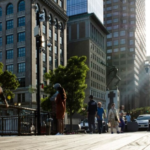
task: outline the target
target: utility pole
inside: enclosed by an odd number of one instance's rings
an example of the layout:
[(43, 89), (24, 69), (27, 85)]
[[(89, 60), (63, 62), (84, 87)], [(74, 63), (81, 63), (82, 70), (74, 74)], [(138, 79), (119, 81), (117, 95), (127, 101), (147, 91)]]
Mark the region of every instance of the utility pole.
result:
[[(40, 56), (40, 50), (42, 43), (41, 39), (41, 35), (36, 37), (36, 42), (37, 56), (37, 123), (38, 135), (41, 135), (41, 124), (40, 109), (40, 97), (41, 99), (40, 94), (40, 61), (39, 56), (40, 58), (39, 54)], [(40, 25), (39, 10), (36, 14), (37, 25), (37, 27), (38, 25), (40, 30)]]

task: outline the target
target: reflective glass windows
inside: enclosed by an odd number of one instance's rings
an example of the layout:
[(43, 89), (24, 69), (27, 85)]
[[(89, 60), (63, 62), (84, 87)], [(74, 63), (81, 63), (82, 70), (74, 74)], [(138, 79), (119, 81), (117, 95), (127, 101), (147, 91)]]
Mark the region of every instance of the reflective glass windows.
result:
[(13, 50), (7, 50), (6, 53), (6, 59), (13, 59)]
[(2, 60), (2, 51), (0, 51), (0, 60)]
[(13, 73), (13, 67), (14, 69), (13, 64), (9, 65), (6, 66), (6, 70), (7, 70)]
[(0, 37), (0, 46), (2, 46), (2, 37)]
[(120, 42), (120, 44), (125, 44), (126, 40), (125, 42), (125, 39), (121, 39)]
[(2, 23), (0, 21), (0, 31), (2, 31)]
[(23, 48), (18, 48), (18, 57), (25, 57), (25, 47), (21, 47)]
[(11, 4), (9, 4), (6, 9), (6, 14), (8, 15), (13, 14), (13, 5)]
[(25, 26), (25, 17), (22, 17), (18, 18), (18, 27), (23, 26)]
[(25, 41), (25, 32), (20, 32), (22, 33), (18, 33), (18, 42), (21, 42)]
[(25, 63), (18, 63), (18, 67), (17, 70), (18, 68), (18, 73), (26, 72), (25, 71)]
[(120, 36), (125, 36), (125, 31), (120, 31)]
[(23, 11), (25, 11), (25, 4), (24, 0), (21, 0), (18, 5), (18, 12)]
[(6, 44), (12, 44), (13, 42), (13, 35), (10, 35), (6, 36)]
[(118, 40), (115, 40), (114, 43), (115, 46), (118, 45)]
[(2, 15), (2, 8), (0, 6), (0, 18)]
[(113, 35), (113, 37), (118, 37), (118, 32), (114, 32)]
[(18, 78), (19, 84), (20, 84), (19, 87), (25, 87), (25, 78)]
[(13, 27), (13, 20), (10, 20), (6, 21), (6, 29), (9, 30), (7, 29), (12, 29)]

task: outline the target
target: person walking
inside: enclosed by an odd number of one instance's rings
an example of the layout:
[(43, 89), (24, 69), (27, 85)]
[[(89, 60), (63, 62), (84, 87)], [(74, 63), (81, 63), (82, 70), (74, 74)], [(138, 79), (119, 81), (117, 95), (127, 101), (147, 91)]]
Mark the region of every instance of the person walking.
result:
[(102, 133), (103, 125), (102, 123), (103, 119), (103, 113), (104, 115), (104, 119), (106, 116), (104, 110), (102, 107), (102, 106), (101, 102), (98, 102), (97, 114), (98, 126), (98, 131), (100, 135)]
[(120, 125), (119, 125), (121, 128), (121, 133), (125, 132), (124, 131), (125, 123), (123, 118), (125, 114), (124, 109), (124, 105), (121, 105), (120, 108), (119, 117), (120, 115)]
[(126, 121), (129, 122), (131, 122), (131, 117), (129, 113), (127, 113), (126, 117)]
[(117, 110), (116, 111), (115, 105), (116, 104), (112, 103), (111, 108), (109, 111), (108, 117), (108, 121), (111, 125), (111, 132), (113, 135), (113, 128), (116, 128), (116, 132), (119, 133), (118, 128), (118, 121), (120, 124), (120, 122)]
[(57, 88), (57, 89), (59, 93), (58, 94), (56, 100), (56, 117), (58, 121), (58, 133), (55, 135), (62, 135), (64, 131), (64, 126), (63, 121), (66, 109), (66, 98), (67, 100), (66, 94), (64, 88), (60, 87)]
[(94, 131), (95, 133), (95, 117), (97, 110), (97, 104), (93, 99), (93, 95), (90, 95), (89, 98), (90, 102), (89, 100), (87, 111), (88, 115), (88, 120), (89, 128), (91, 135)]

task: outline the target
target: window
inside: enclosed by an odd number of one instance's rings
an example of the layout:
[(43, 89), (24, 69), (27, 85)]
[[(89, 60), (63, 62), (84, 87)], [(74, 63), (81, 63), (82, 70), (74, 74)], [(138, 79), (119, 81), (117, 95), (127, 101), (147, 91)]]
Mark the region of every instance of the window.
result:
[(0, 50), (0, 60), (2, 60), (2, 52)]
[(112, 9), (118, 9), (118, 5), (116, 5), (112, 7), (114, 8)]
[(2, 31), (2, 23), (0, 23), (0, 31)]
[(110, 60), (111, 58), (111, 56), (107, 56), (107, 60)]
[(21, 17), (19, 18), (18, 19), (18, 27), (25, 26), (25, 17)]
[(112, 53), (112, 49), (110, 49), (106, 51), (108, 52), (106, 53)]
[(122, 22), (123, 24), (127, 23), (127, 20), (124, 19)]
[(49, 56), (49, 64), (52, 65), (52, 58), (53, 57)]
[(111, 7), (108, 7), (105, 9), (110, 10), (111, 10)]
[(13, 42), (13, 35), (10, 35), (6, 36), (6, 44), (12, 44)]
[(107, 27), (107, 30), (111, 30), (113, 28), (111, 27)]
[(0, 37), (0, 46), (2, 46), (2, 37)]
[(123, 13), (123, 17), (127, 16), (127, 13)]
[(20, 93), (22, 94), (18, 94), (17, 102), (19, 103), (24, 102), (25, 102), (25, 93)]
[(127, 48), (124, 47), (120, 48), (120, 51), (125, 51), (126, 49)]
[(110, 17), (112, 16), (112, 14), (108, 14), (105, 16)]
[(9, 4), (6, 9), (6, 14), (8, 15), (13, 14), (13, 5), (11, 4)]
[(55, 41), (57, 41), (57, 33), (55, 33)]
[(115, 47), (114, 52), (118, 52), (118, 48), (116, 48)]
[(134, 41), (132, 40), (131, 39), (129, 44), (132, 45), (134, 44)]
[(6, 71), (7, 70), (13, 73), (13, 65), (7, 65), (6, 67)]
[(58, 22), (56, 18), (55, 19), (54, 21), (55, 29), (58, 27)]
[(52, 32), (50, 28), (49, 30), (49, 36), (51, 39), (52, 36)]
[(107, 35), (107, 38), (112, 38), (112, 33), (111, 33)]
[(120, 42), (120, 44), (125, 44), (125, 39), (121, 39)]
[(135, 21), (133, 20), (129, 22), (131, 23), (129, 24), (135, 24)]
[(63, 7), (63, 1), (61, 0), (59, 2), (59, 6), (62, 7)]
[(18, 33), (18, 42), (21, 42), (25, 41), (25, 32), (20, 32), (22, 33)]
[(129, 35), (131, 37), (133, 37), (134, 33), (132, 32), (130, 32)]
[(126, 10), (126, 6), (125, 7), (124, 5), (123, 10)]
[(0, 6), (0, 18), (2, 15), (2, 8)]
[(114, 21), (112, 22), (118, 22), (118, 18), (116, 18), (112, 20)]
[(9, 30), (7, 29), (12, 29), (13, 27), (13, 20), (10, 20), (6, 22), (6, 29)]
[(21, 47), (23, 48), (18, 48), (18, 57), (25, 57), (25, 47)]
[(6, 53), (6, 59), (13, 59), (13, 50), (7, 50)]
[(26, 72), (25, 71), (25, 63), (18, 63), (18, 73)]
[(57, 54), (58, 53), (57, 46), (55, 46), (55, 54)]
[(60, 51), (60, 57), (63, 57), (63, 52), (61, 48)]
[(24, 0), (21, 0), (18, 5), (18, 12), (23, 11), (25, 11), (25, 4)]
[(115, 40), (114, 43), (115, 46), (118, 45), (118, 40)]
[(118, 29), (118, 27), (120, 26), (117, 25), (113, 26), (113, 29)]
[(62, 37), (60, 37), (60, 44), (64, 43), (62, 41)]
[(113, 15), (115, 16), (119, 15), (119, 12), (114, 12)]
[(120, 31), (120, 36), (125, 36), (125, 31)]
[(112, 23), (112, 20), (107, 20), (107, 24), (108, 24)]
[(59, 59), (55, 58), (55, 68), (58, 67), (58, 60)]
[(25, 78), (20, 78), (18, 79), (20, 86), (18, 87), (25, 87)]
[(134, 48), (130, 48), (130, 52), (133, 52), (134, 50)]
[(46, 68), (44, 66), (43, 68), (43, 74), (47, 73), (46, 72)]
[(43, 62), (47, 61), (46, 60), (46, 56), (44, 52), (43, 54)]
[(44, 24), (42, 27), (43, 34), (44, 33), (45, 34), (46, 33), (46, 29)]
[(113, 37), (118, 37), (118, 32), (114, 32), (113, 35)]
[(112, 46), (112, 42), (110, 40), (108, 43), (107, 41), (107, 46)]
[(130, 8), (130, 11), (134, 11), (134, 8)]

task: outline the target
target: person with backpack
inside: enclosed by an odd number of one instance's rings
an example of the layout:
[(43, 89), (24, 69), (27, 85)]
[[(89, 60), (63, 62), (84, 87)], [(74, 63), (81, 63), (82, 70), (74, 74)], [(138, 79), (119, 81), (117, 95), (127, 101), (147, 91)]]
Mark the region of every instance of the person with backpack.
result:
[(90, 102), (89, 100), (87, 111), (88, 115), (88, 122), (89, 128), (91, 135), (94, 131), (95, 133), (95, 117), (97, 110), (97, 104), (93, 99), (93, 95), (90, 95), (89, 98)]

